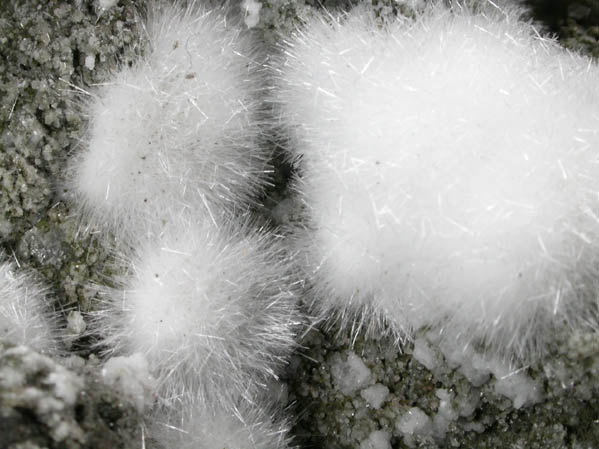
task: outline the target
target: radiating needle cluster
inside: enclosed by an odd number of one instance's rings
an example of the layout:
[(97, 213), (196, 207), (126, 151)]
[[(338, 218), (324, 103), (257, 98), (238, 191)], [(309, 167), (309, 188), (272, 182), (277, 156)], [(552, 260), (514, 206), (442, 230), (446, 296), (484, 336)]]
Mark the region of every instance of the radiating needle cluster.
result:
[(422, 325), (437, 326), (447, 339), (460, 336), (521, 357), (535, 356), (554, 325), (566, 321), (575, 326), (598, 322), (592, 312), (599, 283), (599, 165), (599, 67), (587, 58), (568, 52), (553, 40), (541, 36), (534, 26), (520, 19), (520, 10), (484, 2), (477, 7), (433, 5), (415, 19), (399, 18), (382, 25), (367, 8), (357, 8), (346, 14), (313, 17), (281, 45), (281, 56), (273, 68), (277, 83), (271, 98), (278, 106), (281, 125), (291, 134), (290, 154), (299, 161), (295, 187), (307, 207), (307, 229), (298, 246), (305, 256), (305, 272), (313, 286), (313, 304), (325, 317), (334, 311), (341, 320), (375, 328), (385, 320), (400, 339)]
[(158, 2), (151, 5), (143, 24), (148, 40), (148, 49), (135, 65), (123, 68), (90, 95), (88, 142), (71, 163), (69, 183), (88, 227), (115, 235), (117, 243), (117, 275), (109, 280), (111, 287), (99, 287), (101, 298), (92, 317), (91, 335), (98, 339), (98, 349), (120, 358), (106, 370), (109, 377), (138, 363), (139, 353), (148, 363), (156, 402), (147, 406), (148, 425), (153, 437), (169, 448), (193, 447), (206, 448), (273, 449), (287, 447), (288, 424), (277, 417), (276, 407), (265, 398), (267, 384), (275, 380), (293, 345), (298, 318), (295, 308), (293, 269), (280, 235), (250, 215), (271, 176), (270, 151), (264, 146), (264, 112), (260, 99), (264, 70), (258, 46), (240, 25), (226, 16), (227, 11), (193, 3), (186, 7)]

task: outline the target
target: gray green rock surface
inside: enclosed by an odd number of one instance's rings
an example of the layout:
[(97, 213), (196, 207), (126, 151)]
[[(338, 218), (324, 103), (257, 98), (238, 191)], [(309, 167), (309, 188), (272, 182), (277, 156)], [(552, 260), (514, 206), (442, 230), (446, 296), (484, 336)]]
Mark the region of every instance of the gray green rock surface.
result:
[[(0, 448), (7, 449), (42, 448), (68, 449), (127, 448), (138, 447), (141, 439), (141, 420), (133, 406), (121, 398), (115, 391), (104, 384), (99, 376), (99, 363), (97, 359), (87, 362), (76, 356), (63, 360), (61, 364), (24, 346), (16, 346), (0, 341)], [(68, 369), (63, 364), (72, 365)]]
[[(303, 448), (369, 448), (364, 442), (372, 432), (387, 431), (392, 448), (420, 447), (431, 448), (594, 448), (599, 446), (599, 408), (597, 404), (599, 364), (599, 337), (595, 334), (564, 335), (545, 358), (532, 366), (516, 367), (501, 376), (467, 364), (457, 365), (449, 361), (436, 344), (430, 342), (426, 334), (417, 333), (416, 346), (423, 344), (425, 348), (417, 353), (412, 343), (402, 345), (402, 352), (398, 351), (396, 343), (390, 338), (367, 338), (360, 334), (352, 345), (353, 336), (341, 334), (333, 329), (328, 332), (314, 330), (304, 340), (305, 349), (294, 357), (290, 378), (290, 398), (294, 400), (298, 419), (295, 430)], [(334, 371), (349, 357), (358, 357), (369, 371), (369, 377), (353, 391), (347, 389)], [(406, 414), (414, 407), (427, 416), (424, 429), (415, 429), (410, 438), (412, 444), (406, 444)], [(382, 404), (372, 404), (372, 399), (367, 393), (372, 386), (385, 386), (388, 391)], [(341, 365), (346, 376), (351, 376), (351, 368)]]

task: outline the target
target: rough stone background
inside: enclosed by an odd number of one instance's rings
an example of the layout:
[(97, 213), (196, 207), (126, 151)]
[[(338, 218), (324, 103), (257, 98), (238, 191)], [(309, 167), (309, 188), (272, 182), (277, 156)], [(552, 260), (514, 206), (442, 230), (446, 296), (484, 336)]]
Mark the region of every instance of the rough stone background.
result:
[(65, 449), (91, 449), (104, 448), (125, 449), (138, 447), (141, 440), (142, 426), (138, 413), (112, 389), (105, 385), (100, 377), (99, 360), (94, 358), (86, 361), (75, 355), (59, 363), (24, 346), (15, 346), (0, 342), (0, 448), (16, 449), (58, 448)]
[[(25, 0), (0, 2), (0, 222), (0, 243), (7, 257), (15, 257), (24, 266), (37, 270), (52, 287), (59, 309), (89, 311), (93, 306), (95, 293), (89, 282), (106, 282), (109, 277), (110, 246), (87, 231), (63, 200), (69, 193), (60, 188), (65, 159), (85, 140), (86, 120), (81, 107), (87, 92), (106, 79), (121, 64), (129, 64), (143, 51), (144, 41), (135, 16), (144, 3), (130, 0)], [(472, 413), (449, 420), (444, 439), (425, 432), (414, 437), (410, 445), (425, 448), (453, 447), (470, 448), (599, 448), (599, 336), (592, 334), (563, 335), (542, 361), (523, 370), (539, 387), (543, 399), (534, 405), (515, 409), (513, 401), (496, 392), (493, 376), (476, 387), (431, 344), (424, 333), (416, 337), (427, 344), (434, 361), (430, 370), (413, 355), (413, 344), (407, 343), (400, 354), (394, 341), (359, 336), (355, 342), (333, 329), (312, 330), (302, 342), (305, 348), (292, 359), (293, 376), (289, 376), (289, 403), (295, 417), (296, 442), (304, 448), (374, 448), (373, 432), (386, 432), (390, 446), (395, 449), (409, 447), (395, 424), (411, 407), (417, 407), (431, 417), (441, 414), (448, 403), (455, 409), (474, 403)], [(532, 17), (559, 37), (564, 46), (599, 58), (599, 2), (595, 0), (529, 0)], [(47, 435), (38, 435), (40, 429), (14, 424), (20, 419), (30, 419), (36, 404), (18, 405), (7, 400), (6, 385), (0, 385), (0, 448), (71, 447), (97, 447), (75, 439), (72, 446), (63, 445)], [(348, 8), (359, 0), (263, 0), (258, 29), (271, 44), (276, 38), (276, 32), (288, 32), (301, 17), (315, 8)], [(354, 354), (362, 361), (370, 376), (358, 390), (349, 392), (335, 380), (335, 368)], [(140, 436), (127, 410), (127, 419), (109, 419), (109, 426), (117, 426), (117, 437), (107, 431), (107, 441), (133, 441)], [(380, 408), (371, 407), (360, 392), (372, 384), (383, 384), (390, 392)], [(381, 16), (414, 11), (391, 0), (368, 0)], [(0, 370), (19, 363), (12, 349), (3, 346), (0, 357)], [(98, 396), (111, 394), (94, 390), (94, 382), (83, 381), (81, 389)], [(85, 411), (101, 414), (99, 402), (86, 403)], [(58, 370), (54, 362), (46, 358), (35, 366)], [(85, 340), (72, 346), (80, 355), (87, 356)], [(22, 440), (8, 440), (6, 434), (18, 428)], [(30, 410), (29, 415), (15, 418), (15, 406)], [(43, 376), (34, 373), (30, 379), (35, 385), (43, 384)], [(114, 398), (106, 403), (110, 410), (121, 410)], [(71, 413), (80, 413), (68, 408), (59, 419), (68, 420)], [(88, 365), (94, 370), (93, 356)]]

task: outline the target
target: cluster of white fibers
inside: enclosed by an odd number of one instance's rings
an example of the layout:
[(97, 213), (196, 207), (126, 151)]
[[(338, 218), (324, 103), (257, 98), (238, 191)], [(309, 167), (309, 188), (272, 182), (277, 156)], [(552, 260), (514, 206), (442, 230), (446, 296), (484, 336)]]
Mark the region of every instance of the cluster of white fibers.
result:
[[(29, 271), (18, 268), (10, 262), (4, 261), (0, 263), (0, 338), (19, 345), (26, 345), (41, 352), (53, 354), (60, 349), (56, 332), (57, 326), (57, 316), (47, 295), (47, 289), (42, 286)], [(4, 254), (0, 253), (0, 258), (4, 258)]]
[(96, 315), (95, 330), (105, 336), (101, 342), (115, 355), (142, 354), (148, 361), (151, 373), (157, 380), (157, 394), (161, 402), (168, 405), (184, 397), (198, 398), (216, 403), (224, 402), (246, 390), (259, 389), (268, 380), (276, 377), (279, 369), (294, 345), (294, 334), (299, 323), (295, 307), (291, 266), (281, 237), (248, 221), (241, 225), (232, 222), (215, 224), (210, 221), (180, 219), (171, 223), (158, 240), (150, 239), (140, 245), (136, 255), (127, 265), (131, 267), (130, 273), (115, 281), (117, 287), (103, 291), (104, 303)]
[(293, 153), (301, 158), (296, 186), (309, 209), (309, 231), (303, 241), (317, 307), (326, 314), (335, 309), (342, 318), (364, 307), (375, 317), (383, 316), (398, 335), (405, 336), (414, 327), (433, 324), (524, 357), (544, 338), (546, 327), (568, 320), (573, 325), (596, 322), (594, 310), (599, 283), (599, 67), (589, 59), (569, 52), (550, 39), (541, 37), (531, 24), (519, 21), (519, 11), (488, 6), (473, 12), (470, 8), (435, 5), (415, 20), (401, 18), (383, 26), (361, 8), (342, 16), (312, 18), (288, 40), (275, 71), (279, 83), (273, 101), (279, 102), (281, 119), (294, 138)]
[(73, 202), (82, 208), (92, 226), (108, 229), (127, 238), (146, 228), (158, 233), (170, 214), (189, 209), (204, 209), (206, 214), (213, 214), (212, 210), (244, 210), (255, 201), (270, 176), (269, 151), (261, 144), (263, 112), (258, 96), (262, 88), (260, 55), (256, 44), (218, 8), (209, 10), (193, 2), (188, 8), (156, 1), (150, 8), (146, 25), (148, 48), (144, 57), (132, 67), (124, 67), (94, 93), (88, 106), (89, 126), (88, 141), (81, 154), (74, 157), (70, 169), (67, 190), (75, 197)]
[(251, 401), (241, 401), (231, 408), (225, 408), (220, 406), (208, 407), (204, 403), (198, 402), (182, 403), (178, 413), (173, 416), (164, 415), (156, 418), (153, 426), (150, 430), (151, 436), (168, 449), (285, 449), (289, 447), (289, 423), (284, 419), (277, 418), (280, 413), (273, 411), (273, 407), (266, 403)]

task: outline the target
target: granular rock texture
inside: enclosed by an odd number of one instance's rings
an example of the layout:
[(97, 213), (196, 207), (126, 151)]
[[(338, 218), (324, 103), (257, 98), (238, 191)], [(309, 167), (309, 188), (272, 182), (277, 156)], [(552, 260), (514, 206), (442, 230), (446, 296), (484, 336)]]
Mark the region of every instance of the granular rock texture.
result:
[[(415, 447), (433, 449), (457, 447), (465, 449), (543, 449), (592, 448), (599, 447), (599, 407), (596, 400), (599, 394), (599, 337), (593, 333), (562, 335), (545, 359), (530, 366), (511, 366), (500, 360), (490, 360), (474, 350), (465, 351), (451, 342), (440, 342), (428, 334), (418, 333), (414, 343), (402, 344), (403, 352), (388, 338), (369, 338), (359, 335), (355, 339), (334, 329), (322, 331), (312, 330), (303, 341), (304, 349), (293, 358), (289, 371), (289, 401), (297, 419), (293, 432), (301, 449), (352, 449), (385, 448), (402, 449)], [(383, 445), (372, 446), (374, 440), (383, 440)]]
[(82, 93), (81, 89), (103, 80), (107, 71), (115, 67), (117, 61), (126, 63), (135, 52), (135, 11), (130, 1), (124, 1), (107, 11), (102, 11), (93, 0), (69, 2), (53, 0), (48, 2), (36, 0), (24, 2), (1, 2), (0, 7), (0, 111), (0, 242), (13, 241), (43, 217), (56, 200), (55, 187), (66, 155), (81, 137), (84, 119), (75, 106)]
[(99, 370), (90, 364), (86, 367), (82, 359), (75, 357), (65, 360), (74, 366), (70, 369), (24, 346), (16, 346), (0, 342), (0, 449), (31, 448), (65, 449), (120, 448), (124, 449), (137, 446), (141, 438), (141, 420), (133, 406), (123, 401), (121, 396), (101, 382), (97, 374)]

